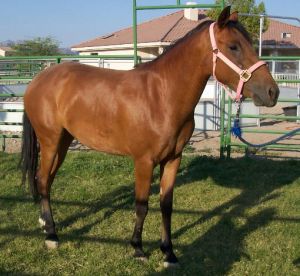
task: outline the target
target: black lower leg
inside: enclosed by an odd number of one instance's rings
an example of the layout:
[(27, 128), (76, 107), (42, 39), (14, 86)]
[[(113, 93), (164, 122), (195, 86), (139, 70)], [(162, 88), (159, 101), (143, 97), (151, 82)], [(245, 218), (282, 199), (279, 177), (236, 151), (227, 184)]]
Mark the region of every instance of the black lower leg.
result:
[(174, 264), (178, 262), (177, 258), (174, 253), (172, 244), (171, 239), (171, 225), (172, 205), (172, 195), (170, 199), (166, 197), (161, 199), (160, 204), (162, 215), (162, 224), (163, 222), (162, 236), (161, 247), (160, 245), (161, 250), (165, 255), (165, 262), (170, 263), (174, 263)]
[(46, 240), (54, 241), (58, 241), (58, 239), (55, 228), (55, 224), (53, 220), (50, 204), (50, 200), (48, 196), (44, 197), (45, 196), (42, 196), (41, 201), (41, 218), (43, 222), (43, 226), (42, 227), (45, 231), (47, 235), (46, 238)]
[(142, 247), (142, 234), (144, 221), (148, 211), (148, 202), (146, 201), (136, 201), (136, 221), (134, 230), (133, 235), (131, 240), (131, 244), (135, 250), (134, 257), (145, 257), (145, 254)]

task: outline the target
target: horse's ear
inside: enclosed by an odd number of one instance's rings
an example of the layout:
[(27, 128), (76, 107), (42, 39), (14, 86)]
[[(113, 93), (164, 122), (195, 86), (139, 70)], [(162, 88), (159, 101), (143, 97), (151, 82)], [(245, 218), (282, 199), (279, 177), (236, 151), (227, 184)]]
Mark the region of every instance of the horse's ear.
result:
[(218, 18), (217, 23), (220, 28), (224, 27), (228, 22), (230, 19), (231, 21), (230, 16), (231, 16), (230, 13), (231, 6), (228, 6), (224, 8)]

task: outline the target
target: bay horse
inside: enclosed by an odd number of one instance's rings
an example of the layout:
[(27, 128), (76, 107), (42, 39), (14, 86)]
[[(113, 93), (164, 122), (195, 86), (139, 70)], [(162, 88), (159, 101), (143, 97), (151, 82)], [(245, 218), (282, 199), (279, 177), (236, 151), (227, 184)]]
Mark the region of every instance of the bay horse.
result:
[[(70, 62), (63, 63), (46, 69), (37, 75), (29, 85), (24, 97), (24, 127), (21, 160), (23, 171), (23, 183), (28, 178), (29, 186), (35, 199), (40, 199), (41, 211), (40, 221), (46, 233), (46, 244), (50, 249), (59, 246), (50, 204), (50, 188), (55, 176), (65, 157), (69, 146), (74, 138), (90, 148), (107, 153), (131, 156), (134, 162), (136, 220), (131, 243), (135, 251), (134, 257), (145, 258), (142, 243), (143, 224), (148, 211), (148, 200), (154, 166), (160, 165), (160, 203), (162, 218), (161, 250), (165, 255), (164, 266), (175, 265), (178, 261), (174, 253), (171, 238), (171, 222), (173, 191), (176, 174), (180, 164), (183, 149), (189, 140), (194, 130), (194, 110), (210, 76), (215, 75), (218, 80), (232, 89), (236, 88), (243, 76), (238, 74), (223, 60), (213, 58), (216, 54), (211, 45), (209, 27), (212, 22), (208, 20), (189, 33), (158, 58), (128, 71), (106, 69)], [(238, 21), (237, 13), (230, 13), (230, 6), (221, 11), (212, 31), (219, 51), (239, 68), (248, 68), (259, 61), (246, 32)], [(252, 97), (255, 105), (275, 106), (280, 91), (266, 66), (259, 66), (247, 80), (242, 91), (244, 97)]]

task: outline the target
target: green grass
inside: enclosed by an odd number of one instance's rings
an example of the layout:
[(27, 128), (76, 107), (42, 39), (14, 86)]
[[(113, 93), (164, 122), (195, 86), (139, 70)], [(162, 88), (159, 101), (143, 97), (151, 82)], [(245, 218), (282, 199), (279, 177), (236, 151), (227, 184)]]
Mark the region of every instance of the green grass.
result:
[(54, 183), (52, 193), (52, 205), (61, 243), (58, 250), (49, 251), (44, 248), (44, 235), (38, 227), (39, 206), (33, 204), (29, 195), (20, 185), (20, 174), (17, 170), (18, 155), (0, 153), (0, 275), (19, 275), (261, 275), (300, 275), (300, 162), (244, 159), (220, 160), (208, 157), (194, 156), (185, 156), (179, 171), (174, 196), (174, 211), (172, 221), (173, 244), (181, 266), (174, 270), (167, 270), (162, 267), (163, 256), (159, 249), (160, 227), (158, 172), (156, 169), (149, 205), (150, 209), (144, 227), (144, 246), (150, 260), (145, 264), (131, 258), (133, 251), (129, 244), (134, 224), (133, 165), (130, 159), (91, 152), (70, 152)]

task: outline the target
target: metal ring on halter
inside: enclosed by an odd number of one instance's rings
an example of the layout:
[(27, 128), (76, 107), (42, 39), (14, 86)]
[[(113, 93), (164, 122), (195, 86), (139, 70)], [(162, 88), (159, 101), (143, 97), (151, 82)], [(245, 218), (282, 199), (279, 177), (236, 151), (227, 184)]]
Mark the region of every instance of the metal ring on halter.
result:
[(247, 82), (251, 77), (252, 76), (251, 72), (250, 72), (246, 69), (247, 70), (242, 70), (242, 72), (240, 74), (240, 78), (243, 82)]

